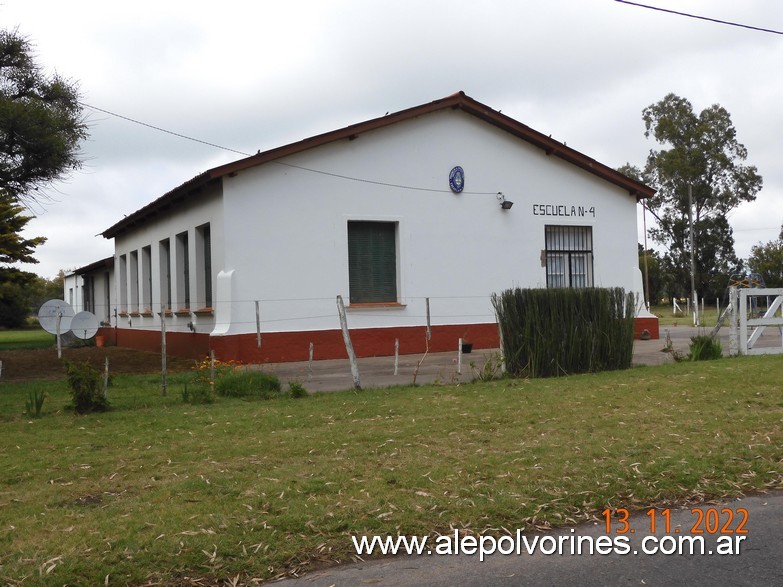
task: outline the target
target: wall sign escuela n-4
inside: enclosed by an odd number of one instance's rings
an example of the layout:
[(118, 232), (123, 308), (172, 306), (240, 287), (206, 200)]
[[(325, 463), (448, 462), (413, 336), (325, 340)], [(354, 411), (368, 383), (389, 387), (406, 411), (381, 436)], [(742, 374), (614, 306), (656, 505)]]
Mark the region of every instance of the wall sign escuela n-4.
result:
[(533, 204), (533, 215), (540, 216), (580, 217), (596, 217), (596, 208), (592, 206), (559, 205), (555, 204)]

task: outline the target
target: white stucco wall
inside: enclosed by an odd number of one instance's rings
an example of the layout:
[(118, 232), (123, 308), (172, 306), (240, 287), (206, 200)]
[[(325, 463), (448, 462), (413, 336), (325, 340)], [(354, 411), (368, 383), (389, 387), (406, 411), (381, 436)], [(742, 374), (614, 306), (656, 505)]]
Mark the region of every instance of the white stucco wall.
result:
[(74, 308), (74, 312), (77, 313), (82, 310), (82, 295), (83, 281), (82, 277), (74, 273), (69, 273), (64, 276), (63, 287), (63, 300), (69, 304)]
[[(78, 275), (72, 272), (64, 276), (64, 284), (63, 299), (71, 305), (75, 313), (89, 310), (93, 312), (100, 322), (105, 325), (114, 324), (114, 283), (113, 268), (101, 268), (84, 275)], [(92, 290), (93, 302), (88, 308), (85, 289), (88, 287), (87, 278), (92, 278)], [(109, 284), (107, 288), (107, 272)]]
[[(216, 288), (216, 276), (224, 263), (222, 203), (219, 186), (211, 186), (202, 193), (188, 197), (187, 204), (179, 203), (133, 230), (115, 237), (115, 303), (119, 313), (118, 326), (122, 328), (160, 329), (160, 312), (164, 307), (172, 312), (167, 317), (167, 330), (187, 332), (191, 327), (200, 332), (212, 332), (215, 324), (215, 315), (208, 312), (196, 312), (207, 307), (203, 284), (200, 279), (204, 266), (198, 248), (200, 228), (209, 224), (211, 237), (213, 307)], [(189, 308), (193, 313), (177, 312), (185, 309), (183, 284), (181, 279), (182, 263), (177, 254), (177, 235), (188, 233), (190, 300)], [(170, 245), (171, 308), (165, 298), (165, 270), (160, 270), (163, 257), (161, 242), (168, 239)], [(134, 299), (134, 273), (131, 260), (134, 254), (138, 260), (139, 283), (137, 303)], [(150, 251), (149, 265), (152, 287), (145, 291), (146, 267), (144, 260), (146, 246)]]
[(94, 312), (100, 321), (107, 325), (114, 325), (116, 320), (114, 316), (115, 300), (114, 269), (106, 269), (96, 273), (94, 277), (95, 297)]
[[(214, 266), (223, 305), (219, 310), (215, 334), (255, 332), (255, 300), (260, 300), (263, 331), (295, 331), (339, 328), (335, 300), (338, 293), (348, 302), (347, 221), (352, 220), (384, 220), (398, 222), (398, 294), (402, 308), (348, 310), (351, 328), (420, 325), (425, 321), (425, 297), (431, 298), (432, 324), (479, 323), (495, 321), (489, 295), (510, 287), (545, 287), (547, 273), (541, 262), (545, 224), (593, 227), (594, 286), (634, 288), (638, 263), (636, 243), (636, 200), (626, 191), (460, 111), (440, 111), (245, 171), (224, 179), (223, 249)], [(118, 252), (160, 238), (158, 229), (148, 228), (129, 239), (118, 239)], [(462, 194), (451, 193), (448, 186), (449, 171), (457, 164), (465, 168), (466, 184)], [(555, 216), (556, 210), (541, 205), (563, 206), (559, 212), (586, 209), (584, 216)], [(495, 193), (501, 192), (515, 204), (511, 210), (502, 211)], [(217, 229), (213, 229), (214, 249), (219, 241)], [(210, 207), (214, 223), (218, 209)]]

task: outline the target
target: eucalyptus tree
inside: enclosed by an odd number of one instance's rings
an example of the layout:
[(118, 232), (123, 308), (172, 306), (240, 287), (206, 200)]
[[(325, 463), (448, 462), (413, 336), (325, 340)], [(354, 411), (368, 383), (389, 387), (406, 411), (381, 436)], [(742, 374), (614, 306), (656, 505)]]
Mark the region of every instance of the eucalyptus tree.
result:
[[(700, 296), (720, 294), (727, 278), (740, 264), (735, 252), (733, 232), (728, 222), (728, 214), (742, 203), (753, 201), (762, 186), (762, 179), (755, 166), (743, 164), (748, 155), (746, 147), (738, 141), (735, 127), (727, 110), (717, 103), (696, 113), (688, 100), (671, 93), (660, 101), (645, 108), (642, 115), (645, 126), (645, 137), (652, 138), (664, 148), (651, 149), (643, 170), (628, 164), (620, 170), (657, 189), (656, 195), (645, 203), (656, 225), (649, 229), (650, 238), (665, 249), (662, 259), (663, 269), (678, 287), (680, 296), (690, 291), (691, 256), (689, 211), (692, 215), (693, 234), (695, 242), (695, 277), (696, 289)], [(689, 202), (689, 190), (692, 197), (692, 206)]]

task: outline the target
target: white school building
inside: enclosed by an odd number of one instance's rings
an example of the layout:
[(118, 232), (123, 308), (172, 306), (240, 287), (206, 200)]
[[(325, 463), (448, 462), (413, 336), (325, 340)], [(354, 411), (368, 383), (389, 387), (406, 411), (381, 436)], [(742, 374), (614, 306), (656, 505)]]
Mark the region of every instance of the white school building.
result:
[[(657, 338), (657, 319), (644, 310), (637, 246), (637, 207), (639, 200), (653, 196), (655, 190), (461, 93), (257, 154), (201, 173), (103, 231), (103, 236), (114, 240), (115, 257), (78, 270), (82, 299), (90, 300), (96, 316), (110, 324), (104, 336), (119, 345), (159, 351), (164, 319), (169, 353), (198, 357), (214, 350), (218, 358), (255, 362), (306, 360), (312, 342), (316, 359), (346, 357), (336, 298), (342, 297), (354, 347), (358, 356), (391, 355), (397, 339), (401, 353), (453, 350), (461, 337), (480, 349), (499, 345), (491, 294), (512, 287), (620, 287), (637, 294), (637, 333), (645, 328)], [(427, 319), (431, 338), (426, 343)]]

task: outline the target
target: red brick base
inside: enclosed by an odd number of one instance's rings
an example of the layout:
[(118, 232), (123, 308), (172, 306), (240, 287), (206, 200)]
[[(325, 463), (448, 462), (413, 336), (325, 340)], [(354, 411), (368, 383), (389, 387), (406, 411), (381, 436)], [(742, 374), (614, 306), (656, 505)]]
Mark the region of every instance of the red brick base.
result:
[[(341, 330), (262, 333), (261, 349), (258, 349), (256, 333), (222, 336), (211, 336), (205, 333), (168, 332), (166, 337), (167, 355), (190, 358), (201, 358), (214, 351), (217, 359), (239, 361), (246, 364), (304, 361), (308, 360), (310, 343), (314, 346), (314, 360), (339, 359), (348, 358)], [(459, 338), (472, 343), (475, 349), (497, 348), (499, 344), (498, 328), (495, 323), (433, 326), (428, 348), (426, 343), (426, 328), (422, 326), (410, 327), (359, 329), (352, 330), (350, 336), (357, 357), (390, 356), (394, 354), (395, 339), (399, 340), (399, 354), (414, 354), (426, 352), (444, 352), (457, 350)], [(146, 330), (103, 328), (100, 333), (108, 344), (160, 353), (161, 336), (159, 331)], [(647, 329), (653, 339), (657, 339), (659, 335), (657, 318), (636, 318), (635, 338), (639, 338), (643, 330)]]

